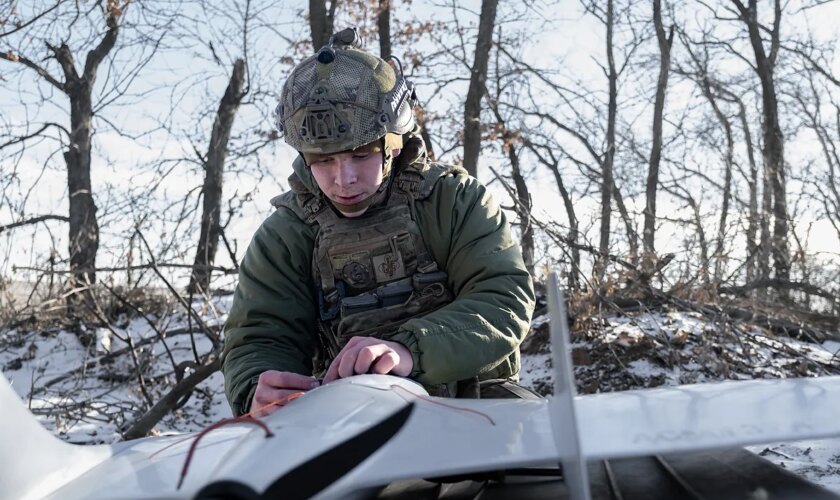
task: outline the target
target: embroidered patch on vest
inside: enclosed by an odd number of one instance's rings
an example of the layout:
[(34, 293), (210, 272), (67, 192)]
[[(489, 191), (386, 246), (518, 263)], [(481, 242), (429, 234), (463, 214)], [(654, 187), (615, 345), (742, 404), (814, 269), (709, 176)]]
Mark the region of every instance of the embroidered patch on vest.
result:
[(351, 261), (343, 267), (342, 272), (344, 278), (351, 286), (359, 288), (365, 286), (370, 282), (371, 276), (369, 267), (357, 261)]
[(381, 283), (396, 279), (402, 278), (406, 276), (405, 269), (401, 255), (392, 253), (383, 255), (373, 256), (373, 263), (377, 282)]

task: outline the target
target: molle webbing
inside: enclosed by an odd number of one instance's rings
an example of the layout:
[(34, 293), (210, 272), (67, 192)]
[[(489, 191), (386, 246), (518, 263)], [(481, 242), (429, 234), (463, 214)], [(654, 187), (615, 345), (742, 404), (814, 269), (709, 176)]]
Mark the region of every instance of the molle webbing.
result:
[(297, 174), (294, 173), (289, 176), (288, 180), (291, 190), (274, 197), (269, 202), (276, 208), (285, 207), (291, 210), (296, 214), (298, 218), (309, 224), (313, 224), (316, 220), (316, 216), (322, 211), (330, 209), (322, 197), (313, 195), (306, 187)]
[(375, 209), (361, 219), (335, 217), (331, 211), (323, 211), (317, 217), (320, 229), (314, 257), (315, 270), (320, 276), (321, 289), (327, 296), (336, 290), (336, 280), (342, 280), (348, 288), (348, 296), (367, 291), (380, 285), (410, 276), (418, 270), (425, 271), (433, 270), (434, 262), (426, 250), (418, 229), (412, 220), (410, 208), (403, 204), (392, 205)]
[(399, 169), (391, 179), (385, 202), (372, 205), (362, 216), (350, 218), (340, 217), (320, 195), (311, 194), (295, 174), (289, 180), (292, 190), (272, 200), (274, 206), (288, 208), (309, 224), (317, 224), (318, 231), (313, 254), (312, 269), (318, 288), (320, 342), (322, 349), (321, 360), (315, 360), (316, 367), (332, 359), (352, 336), (371, 336), (388, 339), (407, 320), (427, 314), (451, 302), (454, 298), (448, 286), (448, 276), (440, 270), (428, 250), (416, 221), (414, 202), (429, 197), (436, 183), (445, 176), (465, 172), (461, 168), (435, 164), (414, 164)]

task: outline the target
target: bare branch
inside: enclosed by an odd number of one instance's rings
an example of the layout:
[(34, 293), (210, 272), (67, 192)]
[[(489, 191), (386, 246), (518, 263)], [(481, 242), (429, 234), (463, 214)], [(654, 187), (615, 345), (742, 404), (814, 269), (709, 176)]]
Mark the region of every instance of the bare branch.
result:
[(101, 62), (114, 46), (117, 38), (119, 28), (118, 23), (118, 19), (121, 13), (116, 6), (111, 6), (111, 2), (108, 2), (109, 8), (108, 16), (106, 22), (108, 30), (103, 38), (97, 46), (89, 52), (86, 59), (83, 77), (91, 86), (95, 79), (97, 70)]
[(27, 22), (18, 24), (15, 28), (11, 30), (6, 32), (0, 33), (0, 38), (8, 36), (28, 27), (36, 22), (41, 18), (48, 14), (60, 6), (66, 0), (58, 0), (53, 6), (34, 16), (29, 20)]
[(6, 225), (0, 225), (0, 234), (7, 230), (10, 230), (15, 228), (38, 223), (50, 220), (57, 220), (63, 222), (69, 222), (69, 217), (61, 215), (50, 214), (48, 215), (43, 215), (27, 219)]
[(8, 61), (22, 64), (30, 68), (52, 85), (59, 90), (66, 93), (65, 84), (59, 81), (48, 72), (40, 66), (26, 57), (25, 56), (17, 55), (9, 51), (8, 53), (0, 52), (0, 59), (4, 59)]

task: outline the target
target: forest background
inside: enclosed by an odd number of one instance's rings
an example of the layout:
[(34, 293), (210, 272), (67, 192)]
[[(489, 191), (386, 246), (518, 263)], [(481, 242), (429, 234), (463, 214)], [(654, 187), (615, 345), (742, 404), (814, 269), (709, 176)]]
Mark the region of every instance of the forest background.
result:
[[(675, 306), (734, 321), (748, 321), (784, 335), (816, 339), (837, 338), (840, 325), (840, 73), (838, 3), (820, 0), (482, 1), (355, 0), (265, 1), (0, 1), (0, 86), (7, 97), (0, 104), (0, 326), (5, 341), (24, 331), (71, 331), (82, 347), (101, 348), (103, 335), (115, 339), (114, 352), (127, 353), (143, 396), (129, 412), (134, 425), (123, 436), (142, 436), (219, 367), (220, 322), (208, 322), (201, 308), (212, 308), (214, 296), (229, 294), (251, 235), (271, 210), (268, 200), (286, 189), (294, 154), (274, 129), (271, 114), (289, 70), (343, 27), (356, 25), (369, 50), (394, 61), (415, 84), (421, 101), (416, 113), (432, 155), (439, 161), (459, 163), (492, 188), (512, 221), (529, 269), (538, 281), (557, 269), (570, 293), (578, 327), (601, 312)], [(171, 365), (168, 391), (148, 392), (143, 353), (149, 344), (186, 331), (193, 339), (192, 360)], [(153, 328), (154, 340), (132, 338), (125, 318), (143, 317)], [(167, 331), (161, 320), (178, 309), (187, 323)], [(196, 349), (197, 336), (209, 347)]]

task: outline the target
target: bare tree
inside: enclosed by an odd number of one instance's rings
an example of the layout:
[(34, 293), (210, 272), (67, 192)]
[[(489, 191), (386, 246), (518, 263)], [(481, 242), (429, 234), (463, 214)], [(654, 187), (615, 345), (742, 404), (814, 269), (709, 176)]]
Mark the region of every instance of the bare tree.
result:
[[(616, 150), (616, 131), (618, 88), (618, 79), (619, 75), (614, 54), (615, 6), (614, 0), (607, 0), (606, 5), (596, 2), (587, 3), (584, 7), (604, 25), (606, 34), (605, 41), (606, 66), (601, 66), (607, 78), (608, 91), (607, 104), (607, 121), (604, 139), (605, 146), (602, 159), (600, 163), (601, 186), (600, 193), (600, 204), (599, 251), (601, 256), (609, 255), (613, 196), (616, 190), (614, 180), (613, 169)], [(603, 277), (607, 263), (606, 259), (602, 258), (597, 260), (594, 273), (599, 282)]]
[(819, 43), (810, 31), (803, 39), (786, 40), (780, 48), (794, 55), (800, 64), (798, 74), (802, 77), (789, 93), (796, 104), (804, 127), (815, 135), (820, 147), (824, 170), (817, 167), (806, 166), (806, 171), (799, 175), (800, 180), (812, 188), (817, 208), (833, 228), (840, 240), (840, 157), (840, 104), (836, 92), (840, 87), (840, 78), (834, 75), (831, 69), (831, 61), (836, 57), (837, 41), (833, 39), (827, 43)]
[[(63, 78), (56, 77), (52, 71), (36, 62), (37, 56), (29, 54), (33, 45), (23, 42), (19, 50), (0, 51), (0, 58), (34, 71), (39, 77), (68, 98), (70, 111), (70, 129), (53, 124), (66, 133), (68, 143), (63, 154), (67, 170), (67, 181), (69, 196), (69, 258), (74, 280), (79, 285), (85, 286), (96, 281), (96, 258), (99, 245), (99, 231), (91, 177), (91, 143), (93, 131), (94, 101), (93, 95), (99, 68), (116, 44), (123, 12), (116, 2), (109, 1), (106, 6), (99, 4), (101, 18), (105, 25), (96, 28), (99, 36), (93, 47), (84, 56), (84, 66), (80, 73), (76, 65), (76, 57), (66, 41), (55, 46), (47, 37), (41, 39), (60, 68)], [(51, 20), (46, 15), (66, 2), (59, 1), (50, 9), (35, 16), (32, 21), (20, 25), (28, 28), (20, 33), (26, 36), (40, 36), (28, 30), (38, 28), (40, 23), (33, 24), (34, 20), (43, 21)], [(75, 16), (86, 15), (81, 11), (76, 9)]]
[(245, 87), (246, 67), (245, 60), (240, 58), (235, 61), (228, 85), (221, 101), (214, 121), (207, 153), (203, 160), (205, 175), (202, 191), (203, 207), (200, 234), (194, 262), (194, 268), (188, 287), (188, 293), (206, 293), (209, 289), (211, 273), (221, 234), (221, 216), (222, 194), (225, 161), (228, 153), (228, 143), (237, 111), (243, 99), (248, 94)]
[(391, 25), (390, 27), (391, 17), (390, 0), (379, 0), (379, 6), (377, 16), (377, 31), (379, 36), (380, 58), (387, 60), (392, 56), (391, 41)]
[[(534, 228), (531, 221), (532, 200), (526, 180), (520, 164), (520, 152), (523, 142), (520, 131), (511, 129), (500, 110), (500, 103), (502, 99), (502, 94), (508, 86), (512, 86), (513, 82), (506, 82), (510, 75), (501, 68), (497, 51), (496, 56), (492, 96), (488, 96), (489, 105), (496, 119), (496, 135), (500, 143), (502, 153), (506, 155), (511, 167), (511, 176), (514, 182), (514, 192), (510, 193), (515, 202), (514, 208), (519, 220), (521, 243), (524, 263), (531, 275), (535, 275), (535, 259)], [(514, 82), (520, 79), (514, 77)]]
[(525, 140), (525, 145), (538, 159), (541, 164), (545, 166), (552, 172), (555, 182), (564, 204), (569, 224), (567, 239), (570, 249), (570, 260), (569, 287), (572, 291), (580, 288), (581, 262), (580, 250), (577, 245), (580, 232), (579, 222), (571, 195), (563, 179), (560, 169), (560, 162), (552, 146), (540, 146), (534, 143), (534, 134), (530, 134), (529, 138)]
[[(380, 0), (379, 8), (380, 8), (377, 18), (377, 25), (379, 37), (380, 51), (380, 57), (387, 60), (388, 58), (393, 57), (392, 51), (391, 30), (391, 0)], [(417, 123), (420, 128), (421, 136), (425, 144), (427, 153), (431, 160), (435, 161), (435, 153), (432, 138), (429, 132), (429, 115), (421, 102), (415, 105), (415, 115)], [(410, 26), (402, 26), (402, 32), (410, 31), (415, 34), (412, 38), (416, 40), (423, 31), (429, 29), (429, 25), (424, 26), (421, 25), (418, 30)]]
[(498, 3), (498, 0), (482, 0), (478, 31), (475, 48), (473, 62), (470, 68), (470, 82), (464, 106), (464, 131), (463, 140), (464, 152), (463, 165), (469, 174), (476, 177), (478, 170), (478, 160), (481, 147), (481, 103), (486, 91), (486, 82), (489, 58), (491, 50)]
[[(617, 84), (618, 76), (613, 52), (614, 12), (614, 0), (608, 0), (604, 22), (606, 30), (606, 42), (608, 90), (608, 110), (605, 157), (602, 166), (601, 207), (599, 249), (602, 255), (608, 254), (609, 250), (611, 209), (611, 202), (614, 182), (613, 173), (613, 166), (615, 153), (617, 103)], [(597, 276), (602, 277), (605, 260), (598, 263)]]
[[(745, 25), (754, 54), (755, 64), (753, 68), (761, 83), (762, 107), (762, 153), (765, 171), (769, 179), (772, 191), (773, 213), (774, 218), (772, 248), (775, 276), (782, 281), (788, 281), (790, 277), (790, 259), (788, 247), (788, 216), (786, 190), (786, 177), (784, 159), (784, 138), (781, 130), (776, 87), (774, 76), (780, 44), (780, 28), (782, 16), (781, 0), (774, 0), (774, 18), (772, 27), (768, 29), (758, 21), (758, 13), (757, 0), (748, 0), (747, 6), (740, 0), (731, 0), (738, 12), (740, 21)], [(763, 33), (769, 34), (769, 52), (765, 49)], [(780, 290), (781, 295), (786, 296), (786, 290)]]
[[(713, 257), (715, 261), (713, 275), (714, 282), (718, 283), (722, 275), (725, 262), (724, 246), (732, 192), (732, 177), (735, 161), (735, 142), (732, 123), (728, 115), (721, 106), (721, 100), (729, 101), (731, 93), (722, 86), (710, 73), (708, 61), (709, 56), (706, 50), (701, 56), (686, 35), (681, 32), (681, 37), (693, 67), (692, 78), (696, 81), (701, 93), (711, 107), (715, 117), (724, 132), (725, 144), (723, 154), (724, 176), (718, 228)], [(698, 49), (704, 50), (709, 47), (701, 44)]]
[[(747, 118), (745, 105), (737, 95), (729, 93), (729, 98), (738, 105), (738, 117), (744, 137), (744, 146), (746, 150), (749, 168), (749, 174), (744, 176), (748, 184), (749, 198), (749, 208), (748, 225), (746, 233), (747, 260), (746, 265), (746, 282), (752, 282), (758, 275), (769, 276), (769, 259), (766, 247), (760, 248), (756, 239), (760, 225), (767, 219), (759, 213), (758, 200), (759, 185), (758, 180), (759, 169), (755, 159), (751, 128)], [(765, 234), (770, 233), (766, 230)]]
[(653, 133), (646, 188), (646, 206), (644, 216), (643, 238), (645, 251), (649, 254), (655, 254), (654, 244), (656, 221), (656, 199), (662, 150), (663, 118), (670, 66), (671, 50), (674, 34), (674, 25), (672, 25), (667, 34), (662, 21), (662, 9), (661, 0), (653, 0), (653, 19), (660, 55), (660, 66), (656, 89), (653, 118)]
[(698, 272), (704, 288), (709, 289), (711, 282), (709, 271), (709, 247), (703, 223), (700, 205), (691, 192), (681, 183), (673, 179), (662, 187), (676, 198), (685, 202), (690, 210), (691, 216), (689, 223), (695, 227), (696, 240), (686, 246), (693, 249), (697, 248), (699, 251), (699, 262), (695, 262), (698, 267)]
[(827, 104), (824, 97), (829, 95), (825, 85), (820, 83), (815, 75), (816, 71), (806, 73), (806, 80), (801, 89), (796, 89), (794, 97), (805, 120), (804, 126), (815, 134), (825, 163), (825, 171), (820, 173), (810, 172), (805, 175), (806, 182), (814, 191), (816, 201), (824, 216), (834, 229), (839, 240), (840, 238), (840, 138), (840, 104), (832, 99)]
[(327, 44), (334, 31), (334, 22), (338, 0), (330, 0), (327, 7), (327, 0), (309, 0), (309, 21), (313, 50), (317, 51), (321, 47)]

